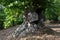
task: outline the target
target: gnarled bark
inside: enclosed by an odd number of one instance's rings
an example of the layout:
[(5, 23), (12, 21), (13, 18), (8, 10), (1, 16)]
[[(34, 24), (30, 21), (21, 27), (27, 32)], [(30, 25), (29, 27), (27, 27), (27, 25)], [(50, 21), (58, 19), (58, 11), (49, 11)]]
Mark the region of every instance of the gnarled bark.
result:
[(49, 34), (53, 34), (54, 31), (49, 28), (45, 27), (44, 22), (45, 19), (44, 14), (44, 10), (43, 9), (39, 9), (39, 8), (34, 12), (29, 11), (31, 10), (27, 11), (26, 12), (23, 17), (24, 18), (23, 23), (14, 31), (16, 32), (14, 32), (10, 35), (8, 36), (8, 40), (13, 40), (13, 39), (17, 40), (15, 39), (19, 37), (20, 40), (21, 38), (30, 36), (31, 37), (37, 35), (38, 36), (42, 34), (48, 33)]

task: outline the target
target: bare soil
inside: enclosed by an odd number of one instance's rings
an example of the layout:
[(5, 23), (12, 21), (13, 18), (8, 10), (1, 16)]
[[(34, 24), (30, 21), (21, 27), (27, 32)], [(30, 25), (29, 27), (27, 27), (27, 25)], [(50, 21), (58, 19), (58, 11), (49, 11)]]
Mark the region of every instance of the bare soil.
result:
[(3, 29), (5, 30), (0, 30), (0, 40), (6, 40), (7, 36), (11, 34), (17, 27), (11, 27), (13, 28)]

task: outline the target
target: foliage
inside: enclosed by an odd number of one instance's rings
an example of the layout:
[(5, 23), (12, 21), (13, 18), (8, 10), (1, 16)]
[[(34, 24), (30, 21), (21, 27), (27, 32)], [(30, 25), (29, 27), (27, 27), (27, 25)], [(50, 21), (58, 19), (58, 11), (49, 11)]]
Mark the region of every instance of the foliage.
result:
[(3, 28), (3, 23), (5, 18), (4, 7), (3, 5), (0, 5), (0, 28), (3, 29), (4, 27)]
[[(60, 20), (60, 15), (59, 14), (60, 14), (60, 7), (59, 7), (60, 5), (59, 4), (60, 4), (60, 1), (59, 0), (0, 0), (0, 4), (3, 5), (5, 7), (3, 11), (4, 11), (4, 14), (5, 16), (3, 16), (1, 15), (1, 13), (0, 13), (0, 20), (2, 18), (3, 21), (3, 24), (1, 23), (1, 25), (4, 25), (4, 28), (9, 28), (10, 26), (17, 25), (17, 24), (21, 24), (23, 22), (23, 16), (27, 7), (28, 9), (30, 9), (31, 11), (35, 11), (36, 7), (43, 7), (43, 8), (46, 8), (46, 12), (45, 13), (46, 13), (46, 18), (50, 20)], [(3, 19), (2, 17), (4, 17)], [(1, 10), (0, 10), (1, 11)], [(2, 16), (2, 17), (1, 17)]]
[(31, 10), (35, 10), (35, 6), (39, 6), (37, 7), (42, 6), (43, 7), (46, 2), (46, 0), (45, 1), (43, 0), (36, 0), (38, 1), (34, 0), (0, 0), (0, 4), (4, 6), (5, 6), (4, 13), (5, 11), (5, 18), (3, 24), (4, 22), (4, 28), (7, 28), (13, 25), (20, 24), (23, 20), (22, 16), (23, 16), (25, 9), (28, 8)]
[[(4, 11), (6, 16), (5, 16), (5, 19), (3, 23), (4, 23), (4, 28), (7, 28), (14, 25), (21, 24), (23, 20), (22, 16), (23, 16), (24, 11), (23, 10), (24, 10), (24, 7), (23, 7), (24, 3), (19, 2), (19, 1), (17, 2), (17, 1), (14, 1), (12, 3), (9, 3), (10, 4), (5, 6), (5, 4), (3, 4), (5, 7)], [(23, 5), (22, 5), (23, 4)]]
[[(16, 25), (19, 23), (20, 24), (22, 22), (22, 16), (23, 14), (20, 14), (18, 13), (18, 9), (13, 10), (13, 9), (7, 9), (7, 8), (5, 9), (6, 16), (4, 24), (5, 27), (4, 28), (7, 28), (11, 26)], [(19, 22), (20, 22), (20, 23)]]
[(60, 4), (59, 0), (54, 0), (50, 6), (49, 4), (46, 10), (46, 19), (53, 20), (60, 20), (60, 16), (59, 18), (60, 14)]

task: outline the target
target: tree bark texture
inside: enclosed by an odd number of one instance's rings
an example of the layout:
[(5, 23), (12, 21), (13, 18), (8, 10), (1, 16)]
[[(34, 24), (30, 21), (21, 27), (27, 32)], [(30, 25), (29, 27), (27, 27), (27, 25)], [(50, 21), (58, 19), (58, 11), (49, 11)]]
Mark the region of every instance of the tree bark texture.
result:
[(45, 33), (49, 34), (53, 34), (53, 30), (52, 30), (49, 28), (45, 27), (44, 23), (45, 19), (45, 15), (44, 14), (45, 10), (42, 8), (37, 8), (35, 12), (31, 12), (30, 10), (26, 10), (25, 14), (23, 16), (24, 19), (22, 24), (14, 31), (16, 32), (14, 32), (10, 35), (8, 36), (8, 40), (13, 40), (14, 37), (15, 39), (16, 40), (16, 38), (20, 37), (19, 38), (19, 40), (24, 37), (26, 37), (30, 36), (31, 37), (36, 35), (39, 36), (41, 34), (45, 34)]

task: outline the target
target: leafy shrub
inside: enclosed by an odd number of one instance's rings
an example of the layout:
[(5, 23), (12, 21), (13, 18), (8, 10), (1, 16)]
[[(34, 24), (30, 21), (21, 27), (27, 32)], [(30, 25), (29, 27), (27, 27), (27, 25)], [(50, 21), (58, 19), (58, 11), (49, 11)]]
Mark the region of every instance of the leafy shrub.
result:
[(48, 5), (48, 6), (45, 13), (46, 17), (46, 19), (53, 20), (58, 20), (56, 21), (60, 20), (60, 16), (59, 18), (60, 14), (60, 0), (55, 0), (51, 3), (53, 4)]

